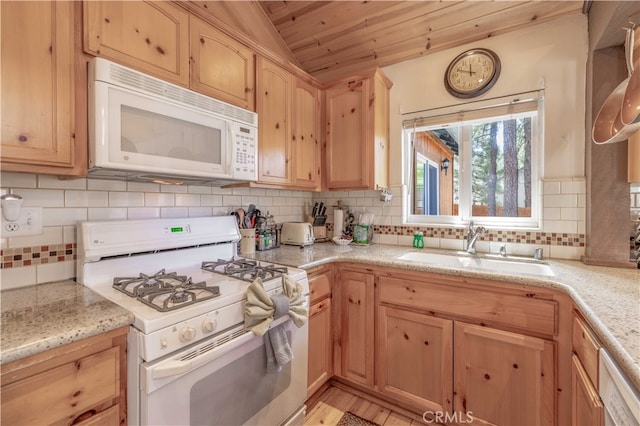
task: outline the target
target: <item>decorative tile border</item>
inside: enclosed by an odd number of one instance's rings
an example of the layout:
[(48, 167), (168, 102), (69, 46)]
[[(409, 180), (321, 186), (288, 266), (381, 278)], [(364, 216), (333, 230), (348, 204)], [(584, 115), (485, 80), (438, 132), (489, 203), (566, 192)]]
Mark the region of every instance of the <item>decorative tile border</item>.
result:
[[(494, 230), (496, 231), (490, 231), (480, 237), (480, 241), (501, 242), (544, 245), (585, 247), (585, 234), (559, 233), (528, 231)], [(409, 236), (413, 236), (414, 232), (422, 232), (425, 237), (432, 238), (451, 239), (462, 240), (466, 239), (466, 229), (458, 228), (439, 227), (374, 225), (374, 230), (375, 234)], [(328, 230), (333, 232), (333, 224), (327, 224)]]
[[(0, 251), (1, 262), (0, 269), (6, 269), (77, 260), (77, 248), (75, 243), (18, 248), (9, 248)], [(585, 234), (553, 233), (526, 231), (508, 231), (498, 230), (491, 231), (480, 237), (480, 241), (488, 241), (528, 244), (579, 247), (585, 247)], [(425, 237), (430, 238), (452, 239), (461, 240), (466, 239), (466, 229), (440, 227), (404, 226), (374, 225), (375, 234), (411, 236), (417, 231), (423, 233)], [(327, 230), (333, 232), (333, 223), (327, 223)]]
[(60, 244), (18, 248), (9, 248), (0, 250), (0, 256), (2, 260), (0, 268), (5, 269), (60, 262), (76, 260), (76, 243), (71, 244)]

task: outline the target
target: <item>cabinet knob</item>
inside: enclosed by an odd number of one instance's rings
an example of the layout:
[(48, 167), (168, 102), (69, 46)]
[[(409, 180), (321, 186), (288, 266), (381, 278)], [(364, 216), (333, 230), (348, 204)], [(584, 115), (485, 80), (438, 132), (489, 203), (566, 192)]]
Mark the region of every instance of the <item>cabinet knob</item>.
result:
[(21, 142), (26, 142), (28, 140), (27, 136), (23, 135), (19, 135), (18, 140)]

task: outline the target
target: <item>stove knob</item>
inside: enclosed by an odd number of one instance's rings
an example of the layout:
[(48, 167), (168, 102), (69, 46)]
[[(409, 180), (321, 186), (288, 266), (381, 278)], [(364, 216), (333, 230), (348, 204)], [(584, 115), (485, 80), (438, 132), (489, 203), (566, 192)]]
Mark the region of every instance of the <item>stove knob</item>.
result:
[(217, 324), (216, 320), (206, 318), (202, 325), (202, 328), (205, 333), (209, 333), (215, 330)]
[(180, 331), (180, 340), (183, 342), (187, 342), (195, 338), (196, 334), (196, 330), (192, 327), (187, 326)]

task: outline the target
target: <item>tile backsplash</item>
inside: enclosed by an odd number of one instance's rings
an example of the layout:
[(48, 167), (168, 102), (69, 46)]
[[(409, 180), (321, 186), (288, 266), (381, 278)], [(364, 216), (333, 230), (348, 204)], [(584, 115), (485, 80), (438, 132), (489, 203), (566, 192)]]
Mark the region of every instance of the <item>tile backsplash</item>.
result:
[[(374, 242), (411, 246), (414, 231), (422, 231), (425, 236), (425, 245), (429, 247), (460, 250), (464, 247), (465, 228), (450, 226), (419, 226), (403, 224), (402, 186), (391, 187), (393, 198), (391, 202), (380, 202), (380, 191), (347, 191), (316, 193), (301, 191), (249, 188), (236, 188), (228, 189), (205, 186), (170, 186), (157, 184), (88, 179), (61, 180), (53, 176), (2, 172), (1, 177), (2, 194), (10, 188), (24, 198), (24, 206), (43, 207), (43, 231), (42, 235), (7, 238), (1, 235), (2, 263), (0, 288), (4, 289), (71, 278), (75, 277), (76, 239), (76, 223), (87, 220), (122, 220), (173, 217), (188, 217), (226, 215), (236, 209), (253, 203), (264, 212), (272, 214), (276, 222), (303, 221), (314, 201), (323, 201), (327, 205), (328, 231), (333, 229), (333, 208), (340, 202), (357, 213), (365, 210), (375, 214), (375, 231)], [(543, 247), (545, 257), (577, 259), (584, 253), (585, 237), (585, 181), (581, 178), (576, 179), (544, 180), (543, 185), (543, 230), (525, 231), (490, 228), (477, 244), (478, 251), (496, 251), (497, 244), (507, 244), (507, 250), (510, 254), (531, 256), (536, 247)]]

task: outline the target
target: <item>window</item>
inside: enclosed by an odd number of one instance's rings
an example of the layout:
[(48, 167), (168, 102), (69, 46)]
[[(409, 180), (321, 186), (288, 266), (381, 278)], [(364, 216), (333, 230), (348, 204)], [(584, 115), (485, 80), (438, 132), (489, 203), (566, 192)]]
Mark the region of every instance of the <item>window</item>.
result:
[(416, 160), (415, 183), (415, 206), (416, 214), (431, 215), (435, 215), (439, 214), (439, 191), (438, 166), (432, 161), (421, 154), (416, 154)]
[(509, 227), (539, 228), (539, 204), (537, 195), (538, 169), (538, 148), (542, 143), (540, 125), (542, 98), (517, 100), (466, 111), (433, 115), (407, 118), (403, 122), (407, 177), (409, 192), (407, 210), (407, 223), (458, 223), (471, 220), (479, 224), (498, 224)]

